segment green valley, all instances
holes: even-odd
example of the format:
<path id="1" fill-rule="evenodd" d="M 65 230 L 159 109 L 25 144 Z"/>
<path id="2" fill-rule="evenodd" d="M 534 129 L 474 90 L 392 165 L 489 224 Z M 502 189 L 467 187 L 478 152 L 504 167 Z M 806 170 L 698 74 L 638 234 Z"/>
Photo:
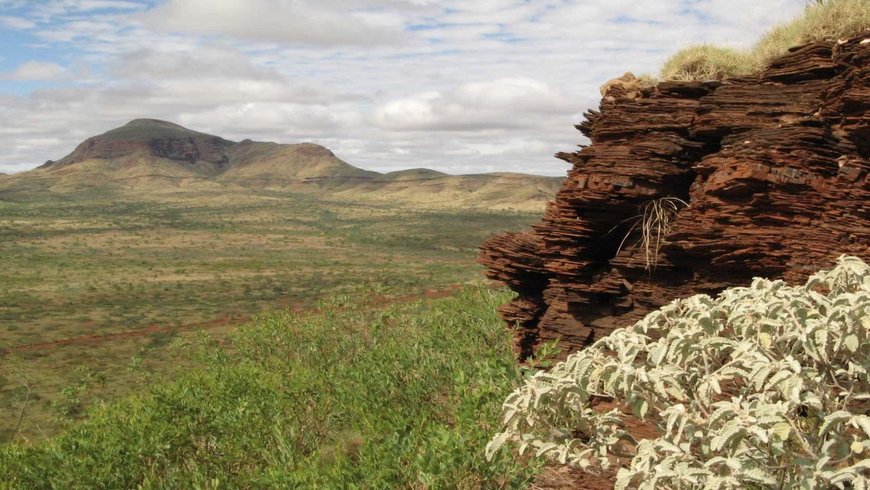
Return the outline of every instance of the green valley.
<path id="1" fill-rule="evenodd" d="M 38 441 L 78 422 L 95 406 L 140 390 L 143 374 L 152 382 L 171 379 L 195 365 L 185 349 L 170 348 L 205 330 L 221 342 L 248 320 L 265 312 L 318 310 L 321 301 L 343 295 L 377 307 L 422 296 L 437 296 L 482 279 L 475 258 L 477 245 L 492 234 L 530 225 L 562 179 L 516 174 L 449 175 L 420 168 L 384 174 L 353 167 L 320 145 L 227 140 L 164 121 L 139 119 L 84 141 L 70 155 L 30 171 L 0 178 L 0 441 Z"/>
<path id="2" fill-rule="evenodd" d="M 173 358 L 167 347 L 173 339 L 204 328 L 220 336 L 256 314 L 277 309 L 309 309 L 325 298 L 341 295 L 389 302 L 391 297 L 413 295 L 480 280 L 480 269 L 474 262 L 477 244 L 495 232 L 523 227 L 535 220 L 535 214 L 501 210 L 398 207 L 384 202 L 335 198 L 321 193 L 258 191 L 235 192 L 186 191 L 159 195 L 80 193 L 49 196 L 30 201 L 0 202 L 0 325 L 0 349 L 4 352 L 0 369 L 0 439 L 10 439 L 16 433 L 30 438 L 50 434 L 94 402 L 132 391 L 130 363 L 140 363 L 137 369 L 170 375 L 186 364 Z M 79 385 L 85 373 L 102 381 L 76 393 L 73 401 L 64 398 L 64 391 Z"/>

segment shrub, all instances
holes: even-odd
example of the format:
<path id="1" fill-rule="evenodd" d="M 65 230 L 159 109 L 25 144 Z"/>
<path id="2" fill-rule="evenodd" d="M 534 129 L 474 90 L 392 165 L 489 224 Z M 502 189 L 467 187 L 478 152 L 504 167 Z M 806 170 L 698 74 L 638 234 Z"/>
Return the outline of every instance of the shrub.
<path id="1" fill-rule="evenodd" d="M 870 419 L 860 405 L 870 399 L 870 267 L 855 257 L 841 257 L 833 270 L 816 273 L 804 286 L 788 286 L 784 282 L 755 279 L 750 287 L 727 289 L 715 299 L 702 295 L 676 301 L 646 316 L 632 327 L 618 330 L 546 372 L 539 373 L 508 397 L 503 406 L 503 432 L 496 435 L 486 449 L 489 458 L 508 440 L 518 445 L 521 453 L 531 447 L 538 454 L 594 472 L 618 468 L 617 488 L 756 488 L 867 488 L 870 481 Z M 658 427 L 661 436 L 637 442 L 628 432 L 622 410 L 595 410 L 595 401 L 605 397 L 624 401 L 635 417 L 646 418 Z"/>
<path id="2" fill-rule="evenodd" d="M 468 288 L 450 299 L 399 305 L 383 309 L 339 298 L 322 304 L 318 315 L 272 314 L 239 329 L 228 350 L 215 343 L 204 343 L 200 355 L 203 366 L 166 383 L 155 383 L 140 394 L 92 410 L 82 422 L 59 435 L 34 445 L 0 444 L 0 489 L 79 488 L 200 488 L 204 489 L 267 488 L 517 488 L 528 484 L 535 468 L 506 455 L 489 462 L 479 456 L 497 424 L 501 400 L 522 381 L 510 348 L 510 340 L 496 314 L 496 306 L 508 298 L 484 288 Z"/>

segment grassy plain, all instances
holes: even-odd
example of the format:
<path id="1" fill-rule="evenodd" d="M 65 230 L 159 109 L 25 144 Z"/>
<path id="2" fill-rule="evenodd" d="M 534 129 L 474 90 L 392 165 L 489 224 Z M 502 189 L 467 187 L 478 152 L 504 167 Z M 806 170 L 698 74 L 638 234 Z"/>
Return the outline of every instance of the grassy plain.
<path id="1" fill-rule="evenodd" d="M 92 404 L 140 389 L 136 381 L 144 373 L 166 377 L 190 366 L 187 357 L 167 348 L 173 339 L 206 327 L 220 337 L 251 316 L 268 310 L 311 307 L 324 298 L 342 294 L 361 297 L 402 296 L 477 280 L 482 276 L 474 261 L 477 245 L 489 235 L 504 230 L 521 228 L 537 220 L 537 214 L 502 211 L 447 209 L 412 209 L 386 202 L 337 200 L 305 192 L 187 192 L 113 195 L 94 192 L 63 197 L 0 201 L 0 351 L 0 442 L 17 435 L 37 440 L 52 434 Z"/>
<path id="2" fill-rule="evenodd" d="M 317 314 L 272 313 L 241 327 L 220 345 L 204 337 L 183 349 L 198 356 L 199 367 L 158 383 L 146 376 L 140 379 L 141 392 L 95 410 L 78 425 L 40 444 L 0 444 L 0 489 L 39 488 L 197 488 L 201 489 L 268 488 L 385 488 L 434 489 L 525 488 L 530 484 L 537 466 L 517 460 L 509 451 L 501 451 L 492 462 L 484 459 L 484 447 L 497 425 L 501 401 L 524 378 L 511 353 L 509 336 L 496 314 L 496 306 L 508 298 L 483 287 L 468 287 L 450 297 L 385 306 L 361 298 L 339 297 L 323 305 Z"/>

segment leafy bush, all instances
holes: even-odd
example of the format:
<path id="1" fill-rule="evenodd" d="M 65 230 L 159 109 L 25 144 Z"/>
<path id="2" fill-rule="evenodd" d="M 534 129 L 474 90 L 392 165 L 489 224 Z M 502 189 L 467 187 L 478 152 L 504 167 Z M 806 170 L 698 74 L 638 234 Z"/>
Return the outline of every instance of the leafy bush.
<path id="1" fill-rule="evenodd" d="M 200 360 L 207 364 L 170 383 L 157 384 L 142 394 L 95 410 L 80 425 L 39 445 L 0 445 L 0 489 L 83 488 L 515 488 L 528 484 L 534 469 L 506 454 L 490 463 L 479 456 L 497 424 L 500 402 L 521 380 L 506 331 L 494 311 L 506 297 L 483 288 L 465 290 L 452 299 L 402 305 L 384 309 L 338 299 L 322 305 L 321 315 L 273 314 L 240 329 L 229 350 L 209 341 L 202 344 Z"/>
<path id="2" fill-rule="evenodd" d="M 761 71 L 774 59 L 786 53 L 789 48 L 821 40 L 836 40 L 858 35 L 870 28 L 870 2 L 866 0 L 822 0 L 811 2 L 801 16 L 792 21 L 775 27 L 769 31 L 750 49 L 741 51 L 708 45 L 694 46 L 683 49 L 671 57 L 662 68 L 660 76 L 665 80 L 707 80 L 749 75 Z"/>
<path id="3" fill-rule="evenodd" d="M 548 371 L 539 373 L 508 397 L 503 405 L 504 431 L 492 439 L 485 454 L 491 458 L 507 440 L 519 445 L 521 453 L 526 449 L 593 472 L 618 468 L 617 487 L 658 488 L 868 488 L 870 469 L 870 420 L 865 409 L 870 396 L 870 268 L 858 258 L 841 257 L 835 269 L 814 274 L 804 286 L 788 286 L 784 282 L 755 279 L 750 287 L 727 289 L 715 299 L 702 295 L 676 301 L 648 315 L 630 328 L 620 329 Z M 595 403 L 603 398 L 624 401 L 634 416 L 652 421 L 661 432 L 658 438 L 636 441 L 627 430 L 622 410 L 596 410 Z"/>

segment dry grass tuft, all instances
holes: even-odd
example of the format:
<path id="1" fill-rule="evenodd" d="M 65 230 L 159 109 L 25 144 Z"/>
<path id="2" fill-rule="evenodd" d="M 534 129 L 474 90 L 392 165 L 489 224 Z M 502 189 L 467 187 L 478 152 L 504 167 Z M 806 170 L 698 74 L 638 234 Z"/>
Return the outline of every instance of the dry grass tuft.
<path id="1" fill-rule="evenodd" d="M 674 197 L 665 197 L 648 201 L 642 204 L 639 209 L 639 214 L 623 222 L 633 222 L 614 255 L 614 257 L 619 254 L 630 235 L 640 226 L 641 236 L 637 246 L 644 251 L 645 270 L 654 270 L 657 265 L 659 252 L 662 246 L 674 220 L 681 209 L 690 205 L 681 199 Z"/>
<path id="2" fill-rule="evenodd" d="M 801 16 L 790 22 L 774 27 L 751 48 L 743 51 L 708 45 L 703 45 L 686 48 L 676 53 L 666 62 L 661 71 L 661 78 L 665 80 L 692 81 L 713 80 L 756 73 L 764 69 L 770 61 L 786 53 L 789 48 L 821 40 L 837 40 L 857 35 L 870 29 L 870 0 L 817 0 L 810 3 Z"/>
<path id="3" fill-rule="evenodd" d="M 746 62 L 746 57 L 744 53 L 733 49 L 704 44 L 690 47 L 680 50 L 667 61 L 661 72 L 661 78 L 665 80 L 720 80 L 726 78 L 743 75 L 751 72 L 751 68 Z"/>
<path id="4" fill-rule="evenodd" d="M 821 40 L 837 40 L 854 36 L 870 29 L 870 0 L 822 0 L 809 5 L 802 16 L 788 23 L 777 26 L 768 32 L 752 49 L 762 68 L 775 58 L 785 54 L 789 48 Z"/>

